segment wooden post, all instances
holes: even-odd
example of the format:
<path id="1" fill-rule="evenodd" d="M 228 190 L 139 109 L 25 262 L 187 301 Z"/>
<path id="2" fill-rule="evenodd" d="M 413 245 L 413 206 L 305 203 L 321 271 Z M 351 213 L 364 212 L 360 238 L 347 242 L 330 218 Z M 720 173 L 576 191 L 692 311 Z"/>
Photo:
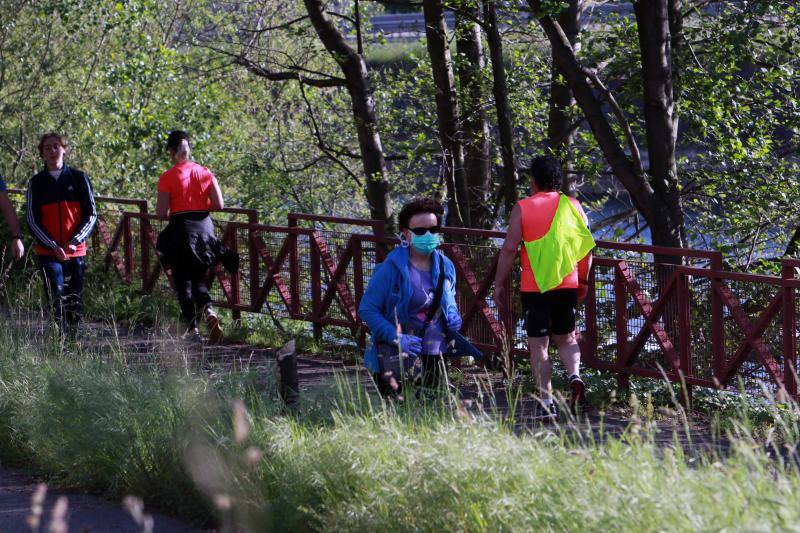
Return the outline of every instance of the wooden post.
<path id="1" fill-rule="evenodd" d="M 782 264 L 782 278 L 783 330 L 784 372 L 784 387 L 788 396 L 797 401 L 798 397 L 797 374 L 797 331 L 795 297 L 795 288 L 786 286 L 786 281 L 795 279 L 794 266 L 784 260 Z"/>
<path id="2" fill-rule="evenodd" d="M 123 238 L 124 260 L 124 270 L 127 284 L 132 282 L 133 266 L 133 255 L 132 238 L 130 218 L 127 214 L 124 214 L 121 222 L 123 225 Z"/>
<path id="3" fill-rule="evenodd" d="M 353 234 L 350 238 L 352 247 L 354 280 L 354 293 L 356 312 L 364 292 L 363 248 L 362 243 L 357 234 Z M 360 317 L 356 314 L 358 338 L 357 337 L 359 348 L 363 350 L 366 348 L 366 332 L 361 323 Z"/>
<path id="4" fill-rule="evenodd" d="M 148 241 L 148 235 L 145 226 L 144 218 L 138 218 L 139 228 L 140 250 L 142 289 L 144 292 L 146 281 L 150 276 L 150 245 Z M 142 201 L 138 206 L 140 215 L 146 215 L 148 210 L 146 201 Z"/>
<path id="5" fill-rule="evenodd" d="M 231 291 L 234 308 L 232 310 L 232 319 L 237 322 L 241 321 L 241 311 L 235 307 L 241 305 L 241 296 L 240 292 L 241 278 L 239 271 L 237 270 L 231 274 Z M 229 226 L 230 228 L 227 246 L 238 253 L 238 234 L 235 226 Z"/>
<path id="6" fill-rule="evenodd" d="M 255 302 L 258 297 L 258 292 L 260 284 L 260 260 L 257 249 L 255 245 L 255 239 L 256 231 L 253 227 L 258 224 L 258 216 L 255 211 L 248 216 L 248 251 L 250 267 L 249 279 L 250 295 L 250 309 L 255 312 L 259 311 L 254 308 Z"/>
<path id="7" fill-rule="evenodd" d="M 582 356 L 585 360 L 597 360 L 598 356 L 597 351 L 598 338 L 597 327 L 597 309 L 596 286 L 596 271 L 594 265 L 589 273 L 587 294 L 584 306 L 586 329 L 586 338 L 582 344 Z"/>
<path id="8" fill-rule="evenodd" d="M 278 388 L 279 394 L 282 400 L 288 405 L 293 405 L 299 400 L 299 378 L 297 365 L 295 341 L 290 339 L 277 353 L 277 365 L 279 377 Z"/>
<path id="9" fill-rule="evenodd" d="M 300 303 L 300 275 L 298 251 L 298 237 L 297 233 L 293 232 L 288 237 L 290 241 L 289 261 L 290 267 L 290 284 L 291 306 L 291 315 L 293 319 L 303 319 L 300 315 L 301 308 Z M 288 228 L 294 228 L 298 227 L 297 219 L 290 214 L 288 218 Z M 313 242 L 311 245 L 313 249 Z"/>
<path id="10" fill-rule="evenodd" d="M 677 283 L 678 329 L 680 337 L 679 349 L 680 351 L 680 368 L 682 392 L 681 393 L 681 402 L 687 410 L 691 408 L 692 398 L 692 386 L 687 383 L 685 378 L 693 376 L 693 371 L 691 359 L 691 349 L 690 292 L 687 275 L 679 274 L 677 278 Z"/>
<path id="11" fill-rule="evenodd" d="M 615 317 L 617 348 L 617 361 L 624 361 L 628 348 L 628 344 L 627 303 L 626 299 L 627 295 L 624 279 L 618 269 L 615 269 L 614 294 L 615 292 Z M 621 389 L 629 389 L 629 374 L 622 372 L 618 372 L 618 387 Z"/>
<path id="12" fill-rule="evenodd" d="M 311 317 L 313 324 L 313 334 L 315 341 L 322 341 L 323 327 L 320 314 L 322 296 L 321 291 L 321 260 L 319 250 L 312 243 L 310 250 L 310 266 L 312 301 Z"/>
<path id="13" fill-rule="evenodd" d="M 721 282 L 719 278 L 712 273 L 711 280 L 711 298 L 710 296 L 712 319 L 712 336 L 711 334 L 712 347 L 713 375 L 716 380 L 722 380 L 725 364 L 725 341 L 724 318 L 724 306 L 722 298 L 719 292 Z M 711 267 L 713 271 L 721 271 L 723 268 L 723 258 L 721 253 L 716 253 L 711 260 Z M 720 382 L 718 386 L 723 385 Z"/>

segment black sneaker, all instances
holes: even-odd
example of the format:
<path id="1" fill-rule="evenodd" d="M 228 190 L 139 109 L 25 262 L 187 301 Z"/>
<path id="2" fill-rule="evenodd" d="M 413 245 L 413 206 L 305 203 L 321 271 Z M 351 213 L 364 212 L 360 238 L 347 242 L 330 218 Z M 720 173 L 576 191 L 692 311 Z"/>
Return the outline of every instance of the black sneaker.
<path id="1" fill-rule="evenodd" d="M 184 333 L 181 338 L 185 341 L 195 344 L 203 345 L 203 339 L 197 327 L 191 328 Z"/>
<path id="2" fill-rule="evenodd" d="M 585 390 L 585 384 L 579 376 L 574 374 L 569 378 L 570 400 L 570 408 L 574 414 L 578 407 L 582 407 L 586 405 Z"/>
<path id="3" fill-rule="evenodd" d="M 552 402 L 546 406 L 539 402 L 537 402 L 533 409 L 532 419 L 536 421 L 547 422 L 552 422 L 556 421 L 558 414 L 556 403 Z"/>

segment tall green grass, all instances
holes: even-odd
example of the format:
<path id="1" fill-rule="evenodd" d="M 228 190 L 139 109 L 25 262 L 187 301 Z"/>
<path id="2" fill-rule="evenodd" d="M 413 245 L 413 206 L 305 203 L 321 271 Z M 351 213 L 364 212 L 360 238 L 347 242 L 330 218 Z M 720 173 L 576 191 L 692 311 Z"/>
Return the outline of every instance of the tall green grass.
<path id="1" fill-rule="evenodd" d="M 277 530 L 435 531 L 442 530 L 741 530 L 794 529 L 800 522 L 800 480 L 795 462 L 767 456 L 741 423 L 730 457 L 685 456 L 680 448 L 656 447 L 646 425 L 619 438 L 596 441 L 588 434 L 544 430 L 518 434 L 491 415 L 433 403 L 385 404 L 362 387 L 341 381 L 333 387 L 305 393 L 298 408 L 288 412 L 279 404 L 273 384 L 250 371 L 202 373 L 188 365 L 141 368 L 125 364 L 125 358 L 66 343 L 43 343 L 29 331 L 5 328 L 0 334 L 0 459 L 21 463 L 62 484 L 90 489 L 119 499 L 128 494 L 142 496 L 148 504 L 203 522 L 254 531 Z M 783 426 L 780 453 L 797 443 L 797 408 L 792 406 L 774 414 Z"/>

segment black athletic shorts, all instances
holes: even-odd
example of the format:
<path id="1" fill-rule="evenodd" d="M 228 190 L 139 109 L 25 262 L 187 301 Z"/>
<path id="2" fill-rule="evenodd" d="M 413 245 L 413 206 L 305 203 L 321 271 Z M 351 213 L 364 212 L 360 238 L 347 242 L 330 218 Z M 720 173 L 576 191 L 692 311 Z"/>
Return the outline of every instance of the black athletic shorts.
<path id="1" fill-rule="evenodd" d="M 551 334 L 562 335 L 573 332 L 576 326 L 577 289 L 555 289 L 545 293 L 527 292 L 521 292 L 521 300 L 525 321 L 526 330 L 529 337 L 543 337 Z"/>

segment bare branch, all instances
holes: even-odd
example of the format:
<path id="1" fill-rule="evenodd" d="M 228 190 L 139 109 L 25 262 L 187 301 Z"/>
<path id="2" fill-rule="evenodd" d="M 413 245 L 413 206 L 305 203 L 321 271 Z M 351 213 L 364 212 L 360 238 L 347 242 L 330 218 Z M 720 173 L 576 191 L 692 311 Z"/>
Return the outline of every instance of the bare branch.
<path id="1" fill-rule="evenodd" d="M 327 158 L 318 156 L 314 158 L 309 162 L 299 167 L 286 167 L 282 170 L 287 173 L 295 173 L 302 172 L 316 165 L 320 162 Z"/>
<path id="2" fill-rule="evenodd" d="M 281 24 L 276 25 L 258 29 L 243 28 L 241 31 L 248 33 L 252 33 L 259 34 L 267 32 L 272 31 L 287 29 L 295 24 L 303 21 L 309 19 L 308 15 L 304 15 L 291 20 Z"/>
<path id="3" fill-rule="evenodd" d="M 644 172 L 639 149 L 629 123 L 622 110 L 612 93 L 608 89 L 602 82 L 594 71 L 588 68 L 583 68 L 583 72 L 604 95 L 618 120 L 622 129 L 629 147 L 631 151 L 631 155 L 635 171 L 640 176 L 644 176 Z"/>
<path id="4" fill-rule="evenodd" d="M 307 97 L 304 86 L 300 85 L 301 94 L 307 109 L 308 114 L 310 119 L 314 135 L 317 140 L 317 146 L 325 155 L 339 166 L 362 188 L 363 184 L 357 175 L 351 171 L 347 165 L 339 159 L 333 151 L 328 148 L 323 139 L 319 128 L 310 102 Z"/>
<path id="5" fill-rule="evenodd" d="M 636 212 L 636 208 L 630 207 L 622 211 L 608 216 L 598 222 L 592 224 L 592 231 L 599 231 L 611 226 L 615 225 L 619 222 L 631 218 Z"/>
<path id="6" fill-rule="evenodd" d="M 357 26 L 357 22 L 351 17 L 344 14 L 332 11 L 326 11 L 326 13 L 330 15 L 335 17 L 340 18 L 349 22 L 354 26 Z"/>
<path id="7" fill-rule="evenodd" d="M 328 87 L 341 87 L 346 85 L 346 79 L 331 76 L 324 78 L 314 78 L 303 75 L 299 72 L 289 71 L 284 71 L 278 72 L 270 71 L 259 65 L 244 57 L 239 56 L 234 58 L 233 62 L 238 65 L 242 66 L 253 74 L 267 79 L 273 81 L 283 81 L 292 80 L 297 81 L 303 84 L 321 88 Z"/>

